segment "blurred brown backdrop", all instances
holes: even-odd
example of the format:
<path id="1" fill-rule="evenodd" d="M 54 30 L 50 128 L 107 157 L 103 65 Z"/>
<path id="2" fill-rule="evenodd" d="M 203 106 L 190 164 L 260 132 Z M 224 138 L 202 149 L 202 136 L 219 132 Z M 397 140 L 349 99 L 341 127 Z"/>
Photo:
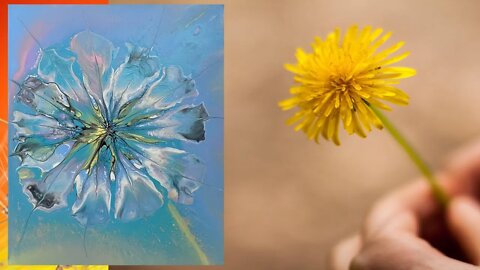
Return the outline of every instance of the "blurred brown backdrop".
<path id="1" fill-rule="evenodd" d="M 291 113 L 281 112 L 275 103 L 287 96 L 293 77 L 282 68 L 284 62 L 294 62 L 294 51 L 297 46 L 308 48 L 315 35 L 324 35 L 337 26 L 344 28 L 351 24 L 379 26 L 394 32 L 393 40 L 406 40 L 406 49 L 413 53 L 402 64 L 416 67 L 418 76 L 401 83 L 401 87 L 411 95 L 411 106 L 397 107 L 389 115 L 425 156 L 435 168 L 441 166 L 449 152 L 480 134 L 480 114 L 478 105 L 480 100 L 480 1 L 474 0 L 443 1 L 437 0 L 409 0 L 395 1 L 375 0 L 309 1 L 255 0 L 225 1 L 225 104 L 226 108 L 225 123 L 225 174 L 225 266 L 216 269 L 324 269 L 328 251 L 332 244 L 358 229 L 363 216 L 373 201 L 387 191 L 408 181 L 417 175 L 415 168 L 386 132 L 372 132 L 366 141 L 355 137 L 342 136 L 342 147 L 336 147 L 329 143 L 314 144 L 283 124 Z M 222 1 L 152 1 L 142 0 L 135 3 L 222 3 Z M 192 267 L 113 267 L 111 269 L 194 269 Z M 113 3 L 128 3 L 132 0 L 120 0 Z"/>

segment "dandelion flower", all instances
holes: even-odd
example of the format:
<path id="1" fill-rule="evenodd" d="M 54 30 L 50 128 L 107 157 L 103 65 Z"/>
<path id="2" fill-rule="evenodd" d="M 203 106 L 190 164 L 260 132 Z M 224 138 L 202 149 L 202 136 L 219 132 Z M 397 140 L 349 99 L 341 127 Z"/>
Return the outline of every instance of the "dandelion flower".
<path id="1" fill-rule="evenodd" d="M 70 43 L 71 55 L 61 56 L 55 48 L 42 49 L 36 74 L 30 75 L 19 85 L 12 122 L 16 130 L 12 155 L 21 158 L 21 165 L 17 170 L 24 191 L 35 210 L 50 212 L 67 207 L 69 194 L 75 189 L 77 199 L 72 207 L 72 214 L 83 226 L 106 223 L 110 220 L 111 206 L 114 205 L 114 219 L 129 221 L 149 216 L 163 205 L 165 196 L 171 201 L 190 205 L 193 201 L 193 194 L 201 185 L 204 173 L 203 163 L 195 156 L 179 148 L 183 142 L 199 143 L 205 139 L 205 125 L 208 115 L 204 104 L 192 105 L 185 103 L 198 95 L 194 80 L 183 73 L 181 67 L 161 64 L 156 56 L 150 54 L 151 50 L 130 44 L 126 46 L 130 53 L 119 67 L 113 69 L 114 44 L 103 37 L 88 30 L 75 34 Z"/>
<path id="2" fill-rule="evenodd" d="M 382 130 L 383 124 L 375 112 L 376 108 L 386 110 L 392 109 L 385 102 L 401 105 L 407 105 L 409 100 L 408 95 L 396 87 L 400 80 L 415 75 L 415 70 L 409 67 L 391 66 L 407 57 L 409 53 L 394 54 L 405 44 L 401 42 L 381 51 L 379 49 L 391 36 L 390 32 L 382 35 L 383 30 L 367 27 L 360 29 L 356 26 L 351 26 L 342 38 L 338 29 L 328 35 L 325 41 L 317 37 L 312 45 L 313 53 L 308 53 L 301 49 L 296 51 L 297 65 L 285 64 L 286 69 L 295 74 L 294 80 L 297 84 L 291 87 L 290 92 L 293 96 L 279 103 L 280 107 L 284 110 L 298 108 L 298 112 L 286 122 L 290 124 L 297 123 L 295 130 L 302 130 L 309 138 L 318 142 L 319 135 L 339 145 L 338 128 L 341 121 L 348 134 L 356 134 L 363 137 L 374 127 Z"/>

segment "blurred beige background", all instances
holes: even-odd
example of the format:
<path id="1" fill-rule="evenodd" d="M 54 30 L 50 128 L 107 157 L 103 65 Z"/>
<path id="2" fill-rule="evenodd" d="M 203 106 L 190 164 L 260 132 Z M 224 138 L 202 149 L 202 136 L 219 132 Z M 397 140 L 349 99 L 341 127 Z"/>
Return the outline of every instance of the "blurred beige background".
<path id="1" fill-rule="evenodd" d="M 341 148 L 325 142 L 317 145 L 283 124 L 291 113 L 280 112 L 276 102 L 287 97 L 293 77 L 281 67 L 286 62 L 294 62 L 294 52 L 297 45 L 308 49 L 315 35 L 324 36 L 336 26 L 344 28 L 351 24 L 379 26 L 394 32 L 392 40 L 406 40 L 406 49 L 413 53 L 401 64 L 416 67 L 418 76 L 402 82 L 401 86 L 411 97 L 411 106 L 397 107 L 389 116 L 436 169 L 441 167 L 450 152 L 480 134 L 480 15 L 480 1 L 474 0 L 443 1 L 437 0 L 408 0 L 396 1 L 374 0 L 311 1 L 251 0 L 225 1 L 225 102 L 226 170 L 225 187 L 225 266 L 214 269 L 324 269 L 328 250 L 335 242 L 358 229 L 363 216 L 374 201 L 385 192 L 405 183 L 417 175 L 416 169 L 386 132 L 375 131 L 365 140 L 343 134 Z M 197 1 L 137 1 L 137 3 L 197 3 Z M 184 267 L 154 267 L 149 269 L 203 269 Z M 222 3 L 222 1 L 201 1 L 200 3 Z M 120 269 L 144 269 L 124 267 Z"/>

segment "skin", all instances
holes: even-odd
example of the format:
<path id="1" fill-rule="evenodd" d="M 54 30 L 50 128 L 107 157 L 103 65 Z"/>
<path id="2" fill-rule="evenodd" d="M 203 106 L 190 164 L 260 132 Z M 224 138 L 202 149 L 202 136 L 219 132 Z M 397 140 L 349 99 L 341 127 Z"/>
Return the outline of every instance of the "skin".
<path id="1" fill-rule="evenodd" d="M 442 209 L 435 200 L 425 180 L 419 179 L 387 195 L 376 203 L 366 217 L 361 230 L 355 235 L 342 241 L 334 247 L 331 253 L 329 265 L 331 270 L 425 270 L 429 269 L 442 270 L 478 270 L 480 263 L 480 206 L 479 202 L 480 194 L 480 141 L 459 151 L 438 176 L 442 185 L 451 197 L 451 201 L 446 209 Z"/>

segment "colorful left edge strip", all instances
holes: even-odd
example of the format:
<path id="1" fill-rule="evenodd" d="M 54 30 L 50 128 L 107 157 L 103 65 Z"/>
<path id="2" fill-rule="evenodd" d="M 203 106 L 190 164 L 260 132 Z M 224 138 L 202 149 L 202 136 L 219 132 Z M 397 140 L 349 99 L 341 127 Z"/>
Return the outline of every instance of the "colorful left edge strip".
<path id="1" fill-rule="evenodd" d="M 42 266 L 20 266 L 8 265 L 8 198 L 8 130 L 8 89 L 9 85 L 8 72 L 8 65 L 7 61 L 0 61 L 0 72 L 1 76 L 0 93 L 0 270 L 76 270 L 107 270 L 109 266 L 60 266 L 56 265 Z M 3 42 L 0 42 L 0 51 L 4 59 L 8 59 L 8 5 L 13 4 L 104 4 L 108 4 L 108 0 L 66 0 L 62 1 L 58 0 L 7 0 L 0 3 L 0 27 Z"/>

